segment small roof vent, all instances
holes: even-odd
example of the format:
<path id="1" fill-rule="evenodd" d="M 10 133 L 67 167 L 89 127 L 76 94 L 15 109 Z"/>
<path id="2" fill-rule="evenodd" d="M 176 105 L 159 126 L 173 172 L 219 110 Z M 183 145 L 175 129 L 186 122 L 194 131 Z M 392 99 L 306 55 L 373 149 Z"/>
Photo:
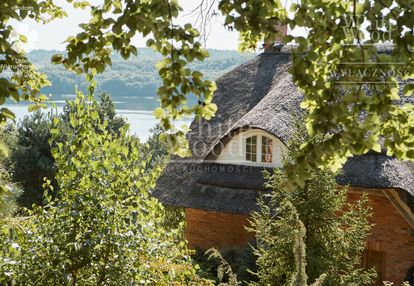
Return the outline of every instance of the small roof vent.
<path id="1" fill-rule="evenodd" d="M 274 42 L 269 44 L 265 43 L 263 44 L 263 48 L 265 53 L 273 53 L 277 54 L 281 52 L 284 45 L 282 42 L 276 41 Z"/>

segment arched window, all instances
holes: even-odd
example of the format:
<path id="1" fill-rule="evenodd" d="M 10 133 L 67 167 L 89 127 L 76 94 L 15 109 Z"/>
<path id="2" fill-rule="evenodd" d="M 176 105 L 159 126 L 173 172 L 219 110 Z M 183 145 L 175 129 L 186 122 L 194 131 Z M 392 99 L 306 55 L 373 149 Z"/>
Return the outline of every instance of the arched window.
<path id="1" fill-rule="evenodd" d="M 249 161 L 256 162 L 257 160 L 257 136 L 252 136 L 247 138 L 246 139 L 246 160 Z"/>
<path id="2" fill-rule="evenodd" d="M 261 161 L 267 163 L 272 163 L 273 153 L 273 140 L 265 136 L 263 136 L 262 139 L 262 152 Z"/>
<path id="3" fill-rule="evenodd" d="M 223 147 L 220 151 L 220 154 L 213 160 L 217 163 L 245 165 L 271 167 L 282 167 L 282 154 L 286 149 L 285 145 L 277 137 L 270 133 L 262 130 L 255 129 L 251 129 L 246 131 L 238 133 L 230 138 L 225 138 L 230 140 L 225 142 Z"/>

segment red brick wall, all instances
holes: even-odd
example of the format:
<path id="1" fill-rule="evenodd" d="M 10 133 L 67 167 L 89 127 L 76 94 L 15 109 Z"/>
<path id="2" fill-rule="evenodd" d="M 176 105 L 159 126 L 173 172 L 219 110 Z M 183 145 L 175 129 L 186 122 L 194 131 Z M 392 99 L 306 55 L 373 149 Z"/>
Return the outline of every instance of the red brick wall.
<path id="1" fill-rule="evenodd" d="M 369 203 L 373 209 L 372 223 L 375 224 L 372 230 L 372 233 L 368 239 L 367 244 L 367 250 L 381 251 L 385 253 L 385 257 L 384 280 L 394 282 L 396 286 L 400 285 L 405 277 L 408 269 L 414 265 L 414 241 L 413 230 L 404 218 L 400 214 L 387 198 L 380 190 L 373 190 L 368 193 Z M 351 192 L 349 195 L 349 202 L 355 202 L 361 196 L 361 192 Z"/>
<path id="2" fill-rule="evenodd" d="M 369 192 L 369 202 L 372 207 L 374 212 L 372 221 L 375 225 L 367 242 L 367 249 L 369 250 L 385 252 L 385 266 L 383 276 L 385 280 L 394 282 L 396 286 L 399 286 L 405 277 L 408 269 L 414 265 L 414 241 L 413 230 L 396 209 L 380 190 L 373 190 Z M 185 211 L 186 221 L 186 227 L 185 234 L 190 248 L 199 247 L 203 249 L 207 249 L 213 246 L 220 249 L 231 247 L 239 247 L 245 245 L 248 241 L 254 237 L 253 233 L 247 232 L 243 226 L 248 224 L 248 216 L 218 212 L 207 211 L 196 209 L 187 208 Z M 354 188 L 349 195 L 349 201 L 354 202 L 360 197 L 361 193 L 359 189 Z"/>
<path id="3" fill-rule="evenodd" d="M 254 238 L 254 234 L 245 230 L 243 225 L 248 225 L 248 216 L 246 215 L 231 214 L 227 213 L 201 210 L 197 209 L 187 208 L 185 210 L 186 226 L 185 233 L 186 239 L 190 248 L 199 247 L 203 249 L 207 249 L 214 247 L 221 249 L 229 247 L 238 247 L 246 245 L 247 241 L 252 238 Z"/>

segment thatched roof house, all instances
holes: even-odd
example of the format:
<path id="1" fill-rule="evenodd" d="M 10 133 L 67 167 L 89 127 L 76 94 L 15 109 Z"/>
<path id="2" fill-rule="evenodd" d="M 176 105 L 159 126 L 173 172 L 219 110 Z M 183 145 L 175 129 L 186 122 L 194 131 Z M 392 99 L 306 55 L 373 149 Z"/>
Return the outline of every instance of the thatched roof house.
<path id="1" fill-rule="evenodd" d="M 229 72 L 217 80 L 217 89 L 214 100 L 218 107 L 217 115 L 209 121 L 193 122 L 188 137 L 193 156 L 188 158 L 173 158 L 159 179 L 154 194 L 163 204 L 185 208 L 186 216 L 186 235 L 190 246 L 199 246 L 203 248 L 214 246 L 222 248 L 241 246 L 251 238 L 251 234 L 245 232 L 243 226 L 247 224 L 248 214 L 257 209 L 256 200 L 260 192 L 264 192 L 262 170 L 280 166 L 282 154 L 294 128 L 293 114 L 300 112 L 299 106 L 302 96 L 296 89 L 288 72 L 290 65 L 290 54 L 283 50 L 279 52 L 264 52 L 253 59 Z M 339 185 L 351 185 L 350 202 L 359 197 L 362 191 L 367 191 L 375 213 L 373 220 L 376 226 L 368 242 L 364 262 L 365 266 L 375 266 L 382 279 L 399 283 L 404 279 L 407 271 L 414 263 L 414 239 L 412 234 L 414 229 L 413 203 L 414 189 L 414 164 L 397 160 L 384 154 L 372 153 L 361 156 L 357 156 L 349 160 L 337 180 Z"/>

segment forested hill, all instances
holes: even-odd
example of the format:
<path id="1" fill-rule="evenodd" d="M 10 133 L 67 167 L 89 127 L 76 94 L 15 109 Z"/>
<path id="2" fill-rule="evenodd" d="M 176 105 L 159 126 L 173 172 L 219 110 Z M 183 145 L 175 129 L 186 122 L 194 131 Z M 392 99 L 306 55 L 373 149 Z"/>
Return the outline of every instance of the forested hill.
<path id="1" fill-rule="evenodd" d="M 114 55 L 112 61 L 112 66 L 104 73 L 97 76 L 98 86 L 98 92 L 104 91 L 111 93 L 114 98 L 118 96 L 132 96 L 143 97 L 154 96 L 160 81 L 155 65 L 162 58 L 149 48 L 140 48 L 137 56 L 133 56 L 126 61 L 120 55 Z M 61 94 L 73 94 L 75 85 L 79 87 L 81 90 L 85 90 L 86 83 L 83 77 L 67 71 L 60 65 L 53 65 L 50 60 L 53 54 L 59 53 L 58 51 L 34 50 L 29 53 L 29 59 L 41 70 L 46 73 L 53 86 L 44 89 L 44 93 Z M 213 50 L 209 50 L 210 56 L 206 61 L 193 63 L 192 67 L 200 71 L 209 79 L 215 79 L 226 72 L 254 57 L 254 53 L 239 53 L 235 51 Z"/>

